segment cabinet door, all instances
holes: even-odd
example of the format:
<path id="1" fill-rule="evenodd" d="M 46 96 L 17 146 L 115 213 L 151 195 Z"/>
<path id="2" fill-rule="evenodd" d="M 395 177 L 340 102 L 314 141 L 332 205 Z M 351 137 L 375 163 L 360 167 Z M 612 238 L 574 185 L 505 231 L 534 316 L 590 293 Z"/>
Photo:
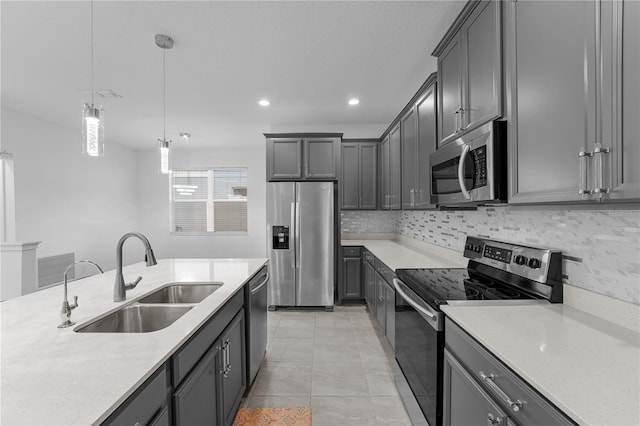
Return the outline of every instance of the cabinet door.
<path id="1" fill-rule="evenodd" d="M 381 209 L 390 209 L 390 191 L 389 178 L 390 156 L 390 151 L 389 147 L 390 145 L 389 134 L 383 140 L 380 146 L 381 150 L 380 171 L 379 175 L 380 183 L 380 189 Z"/>
<path id="2" fill-rule="evenodd" d="M 594 38 L 594 2 L 580 1 L 556 1 L 550 2 L 518 1 L 506 3 L 507 10 L 507 72 L 511 106 L 509 111 L 508 144 L 510 177 L 509 181 L 510 203 L 553 202 L 579 201 L 579 153 L 582 147 L 586 147 L 594 132 L 595 115 L 593 94 L 595 81 L 594 53 L 590 43 Z M 543 31 L 540 23 L 545 22 Z"/>
<path id="3" fill-rule="evenodd" d="M 360 257 L 346 257 L 343 259 L 344 291 L 343 298 L 357 299 L 362 298 L 361 277 L 361 269 L 362 261 Z"/>
<path id="4" fill-rule="evenodd" d="M 205 354 L 181 385 L 175 392 L 173 396 L 173 407 L 175 424 L 182 425 L 202 424 L 215 425 L 219 424 L 218 407 L 218 379 L 221 368 L 219 361 L 220 345 L 214 344 Z"/>
<path id="5" fill-rule="evenodd" d="M 417 146 L 418 152 L 417 174 L 416 207 L 420 209 L 431 208 L 436 206 L 431 202 L 431 181 L 429 167 L 429 156 L 435 151 L 437 143 L 436 108 L 436 83 L 435 83 L 427 89 L 423 97 L 417 102 L 416 106 L 418 133 L 418 141 Z"/>
<path id="6" fill-rule="evenodd" d="M 377 184 L 378 176 L 378 143 L 370 143 L 361 143 L 359 147 L 360 151 L 359 160 L 360 158 L 359 169 L 360 185 L 359 189 L 360 195 L 359 205 L 360 209 L 368 209 L 375 210 L 378 204 L 377 201 L 378 188 Z"/>
<path id="7" fill-rule="evenodd" d="M 639 81 L 640 69 L 640 2 L 632 0 L 613 2 L 603 2 L 603 6 L 613 8 L 611 19 L 603 23 L 602 28 L 613 35 L 612 39 L 616 49 L 608 49 L 603 46 L 603 54 L 611 50 L 617 52 L 603 68 L 612 68 L 611 76 L 605 75 L 603 80 L 613 85 L 610 89 L 605 86 L 602 99 L 606 99 L 606 92 L 609 91 L 614 94 L 612 105 L 603 105 L 603 130 L 602 145 L 608 147 L 611 143 L 611 151 L 605 164 L 611 164 L 610 173 L 606 173 L 604 187 L 611 187 L 611 192 L 604 198 L 615 200 L 640 200 L 640 168 L 638 164 L 640 160 L 640 85 Z M 616 24 L 609 24 L 612 20 Z"/>
<path id="8" fill-rule="evenodd" d="M 390 285 L 386 284 L 385 307 L 385 315 L 386 319 L 385 324 L 385 333 L 389 342 L 391 347 L 395 349 L 395 291 Z"/>
<path id="9" fill-rule="evenodd" d="M 402 209 L 412 209 L 416 207 L 417 170 L 418 164 L 417 137 L 417 116 L 415 111 L 412 107 L 401 120 L 401 129 L 402 177 Z"/>
<path id="10" fill-rule="evenodd" d="M 442 53 L 438 58 L 438 120 L 439 142 L 438 146 L 441 146 L 457 137 L 459 131 L 462 126 L 460 119 L 460 110 L 462 106 L 461 81 L 462 65 L 462 50 L 460 37 L 454 37 Z"/>
<path id="11" fill-rule="evenodd" d="M 367 262 L 364 262 L 363 272 L 363 282 L 365 289 L 366 301 L 369 311 L 372 315 L 375 315 L 375 272 L 372 265 Z"/>
<path id="12" fill-rule="evenodd" d="M 504 425 L 511 424 L 505 414 L 484 390 L 483 391 L 464 369 L 458 361 L 445 349 L 443 385 L 444 393 L 443 425 L 447 426 L 464 425 Z"/>
<path id="13" fill-rule="evenodd" d="M 463 108 L 461 115 L 465 131 L 471 130 L 502 115 L 502 98 L 501 27 L 501 1 L 490 1 L 480 3 L 468 18 L 462 30 L 464 44 L 465 60 L 463 78 Z"/>
<path id="14" fill-rule="evenodd" d="M 390 131 L 389 138 L 389 209 L 401 209 L 401 131 L 400 124 L 398 124 Z"/>
<path id="15" fill-rule="evenodd" d="M 339 146 L 337 138 L 309 138 L 304 140 L 304 177 L 314 179 L 337 179 L 338 155 Z"/>
<path id="16" fill-rule="evenodd" d="M 221 357 L 222 363 L 221 367 L 220 405 L 223 425 L 231 425 L 246 388 L 246 364 L 244 311 L 241 310 L 220 337 L 218 345 L 221 347 Z M 187 424 L 212 424 L 201 421 L 197 423 L 184 423 Z"/>
<path id="17" fill-rule="evenodd" d="M 386 293 L 384 279 L 376 272 L 376 281 L 375 285 L 376 297 L 375 302 L 376 306 L 375 310 L 376 314 L 376 320 L 381 331 L 384 333 L 386 329 L 386 311 L 385 307 Z"/>
<path id="18" fill-rule="evenodd" d="M 342 173 L 340 183 L 341 181 L 342 195 L 342 209 L 358 209 L 360 196 L 359 191 L 359 145 L 356 143 L 342 143 L 341 149 L 342 153 Z"/>
<path id="19" fill-rule="evenodd" d="M 267 141 L 267 180 L 300 179 L 302 176 L 302 140 L 295 138 L 290 139 L 285 138 L 269 139 Z"/>

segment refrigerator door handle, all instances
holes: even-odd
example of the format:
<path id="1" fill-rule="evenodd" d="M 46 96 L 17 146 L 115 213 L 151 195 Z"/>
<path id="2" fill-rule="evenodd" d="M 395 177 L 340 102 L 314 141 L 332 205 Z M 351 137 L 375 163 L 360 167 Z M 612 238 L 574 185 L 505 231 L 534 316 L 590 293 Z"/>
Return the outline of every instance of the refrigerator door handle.
<path id="1" fill-rule="evenodd" d="M 291 252 L 291 268 L 295 270 L 296 264 L 296 235 L 294 235 L 294 238 L 290 238 L 290 242 L 291 246 L 290 248 Z M 296 203 L 292 201 L 291 206 L 291 218 L 292 222 L 290 225 L 290 230 L 295 232 L 295 226 L 296 220 L 295 222 Z"/>
<path id="2" fill-rule="evenodd" d="M 296 264 L 295 266 L 298 270 L 300 267 L 300 254 L 299 252 L 301 248 L 300 243 L 300 203 L 296 201 L 295 206 L 295 226 L 296 224 L 295 233 L 295 250 Z"/>

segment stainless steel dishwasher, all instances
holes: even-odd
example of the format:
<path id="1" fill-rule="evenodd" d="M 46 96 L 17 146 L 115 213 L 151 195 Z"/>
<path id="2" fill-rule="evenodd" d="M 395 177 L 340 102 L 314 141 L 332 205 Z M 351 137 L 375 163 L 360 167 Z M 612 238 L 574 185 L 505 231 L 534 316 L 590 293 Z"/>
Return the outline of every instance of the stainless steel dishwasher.
<path id="1" fill-rule="evenodd" d="M 246 329 L 247 381 L 247 391 L 253 382 L 264 359 L 266 351 L 267 339 L 267 290 L 269 278 L 268 269 L 265 265 L 250 281 L 245 287 L 245 309 Z"/>

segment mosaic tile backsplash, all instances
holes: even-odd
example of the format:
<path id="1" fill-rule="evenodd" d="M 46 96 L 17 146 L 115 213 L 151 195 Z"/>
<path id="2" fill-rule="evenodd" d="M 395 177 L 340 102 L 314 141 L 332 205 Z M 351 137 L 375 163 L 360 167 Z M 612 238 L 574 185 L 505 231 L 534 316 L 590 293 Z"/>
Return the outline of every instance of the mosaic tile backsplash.
<path id="1" fill-rule="evenodd" d="M 467 235 L 558 249 L 563 250 L 565 283 L 632 303 L 640 306 L 640 210 L 586 210 L 528 209 L 521 207 L 485 207 L 476 211 L 366 212 L 343 212 L 342 222 L 343 232 L 396 232 L 407 237 L 452 249 L 461 252 Z M 384 226 L 384 231 L 377 231 L 376 224 Z M 392 231 L 394 217 L 396 230 Z"/>

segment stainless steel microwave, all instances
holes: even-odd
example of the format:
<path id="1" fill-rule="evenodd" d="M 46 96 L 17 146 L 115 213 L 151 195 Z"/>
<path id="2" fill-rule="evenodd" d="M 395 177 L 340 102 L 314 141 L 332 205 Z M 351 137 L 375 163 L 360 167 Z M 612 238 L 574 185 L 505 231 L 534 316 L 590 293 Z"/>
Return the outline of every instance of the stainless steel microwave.
<path id="1" fill-rule="evenodd" d="M 506 127 L 506 122 L 496 120 L 480 127 L 447 144 L 430 155 L 430 170 L 432 203 L 442 206 L 468 204 L 500 203 L 506 202 L 507 184 Z"/>

